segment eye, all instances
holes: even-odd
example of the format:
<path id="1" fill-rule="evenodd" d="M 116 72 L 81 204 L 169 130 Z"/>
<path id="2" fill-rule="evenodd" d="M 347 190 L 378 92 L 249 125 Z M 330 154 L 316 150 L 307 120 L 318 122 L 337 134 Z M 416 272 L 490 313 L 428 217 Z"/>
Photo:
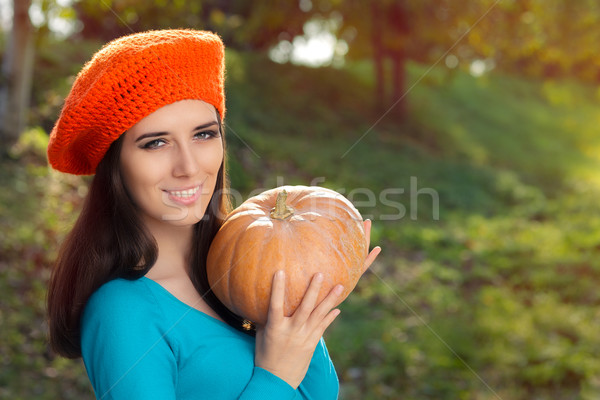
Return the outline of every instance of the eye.
<path id="1" fill-rule="evenodd" d="M 210 130 L 205 131 L 198 132 L 193 136 L 196 138 L 203 140 L 207 140 L 219 136 L 219 133 L 216 131 Z"/>
<path id="2" fill-rule="evenodd" d="M 165 144 L 165 141 L 162 139 L 157 139 L 150 141 L 142 145 L 141 148 L 146 149 L 153 149 L 161 147 Z"/>

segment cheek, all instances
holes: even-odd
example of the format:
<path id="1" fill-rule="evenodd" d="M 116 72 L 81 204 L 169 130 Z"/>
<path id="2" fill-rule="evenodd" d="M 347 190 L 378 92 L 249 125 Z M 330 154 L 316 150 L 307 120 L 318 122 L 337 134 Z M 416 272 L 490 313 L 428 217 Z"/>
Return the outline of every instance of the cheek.
<path id="1" fill-rule="evenodd" d="M 156 177 L 160 175 L 160 171 L 161 163 L 153 162 L 147 157 L 136 157 L 136 154 L 129 154 L 127 158 L 121 158 L 121 168 L 123 180 L 126 189 L 136 204 L 141 204 L 148 196 L 146 192 L 155 184 Z"/>
<path id="2" fill-rule="evenodd" d="M 204 170 L 208 174 L 216 176 L 223 160 L 223 148 L 222 144 L 220 140 L 213 140 L 210 146 L 203 148 L 199 157 Z"/>

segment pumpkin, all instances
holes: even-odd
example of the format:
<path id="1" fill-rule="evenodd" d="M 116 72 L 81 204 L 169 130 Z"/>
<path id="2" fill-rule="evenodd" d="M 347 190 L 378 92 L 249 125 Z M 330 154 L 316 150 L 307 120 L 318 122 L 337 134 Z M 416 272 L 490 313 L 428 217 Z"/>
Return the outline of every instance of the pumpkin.
<path id="1" fill-rule="evenodd" d="M 335 285 L 342 284 L 345 290 L 340 296 L 338 304 L 342 302 L 355 287 L 361 275 L 368 250 L 362 217 L 350 201 L 335 191 L 321 187 L 285 186 L 266 191 L 247 200 L 229 214 L 212 242 L 207 259 L 207 277 L 212 290 L 217 297 L 230 311 L 259 325 L 266 323 L 273 276 L 277 270 L 284 269 L 286 276 L 284 311 L 286 316 L 291 316 L 300 303 L 311 280 L 315 273 L 321 272 L 324 277 L 318 299 L 319 303 Z"/>

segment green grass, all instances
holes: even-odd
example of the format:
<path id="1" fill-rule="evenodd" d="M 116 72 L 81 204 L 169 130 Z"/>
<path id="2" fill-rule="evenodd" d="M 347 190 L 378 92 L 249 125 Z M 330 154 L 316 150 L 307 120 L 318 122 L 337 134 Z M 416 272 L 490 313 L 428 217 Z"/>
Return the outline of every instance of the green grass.
<path id="1" fill-rule="evenodd" d="M 327 342 L 342 384 L 342 399 L 594 399 L 600 395 L 600 340 L 596 332 L 599 325 L 600 243 L 600 136 L 596 132 L 600 121 L 598 92 L 575 82 L 531 81 L 495 73 L 477 79 L 461 71 L 435 69 L 423 77 L 427 67 L 409 64 L 407 88 L 419 80 L 409 95 L 405 120 L 391 114 L 375 124 L 383 113 L 374 107 L 370 64 L 355 63 L 343 69 L 315 69 L 269 63 L 262 56 L 228 52 L 227 129 L 231 185 L 244 199 L 250 191 L 282 184 L 309 184 L 319 177 L 319 184 L 345 193 L 374 223 L 371 243 L 383 246 L 383 253 L 342 307 L 342 314 L 327 334 Z M 48 358 L 43 333 L 43 298 L 48 266 L 85 193 L 84 181 L 48 172 L 43 165 L 43 139 L 35 131 L 26 137 L 14 159 L 1 164 L 0 182 L 7 190 L 0 193 L 0 289 L 4 294 L 0 312 L 3 328 L 0 338 L 0 355 L 6 366 L 0 373 L 0 398 L 91 398 L 90 389 L 80 363 Z M 425 189 L 435 190 L 439 199 L 439 219 L 434 219 L 434 201 Z M 392 218 L 403 207 L 403 218 Z M 367 191 L 375 197 L 369 205 Z"/>

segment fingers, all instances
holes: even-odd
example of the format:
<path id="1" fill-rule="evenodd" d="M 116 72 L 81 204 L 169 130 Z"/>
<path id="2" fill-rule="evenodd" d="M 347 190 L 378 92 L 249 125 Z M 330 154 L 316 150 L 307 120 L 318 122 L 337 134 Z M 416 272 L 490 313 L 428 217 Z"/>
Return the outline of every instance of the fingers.
<path id="1" fill-rule="evenodd" d="M 336 285 L 320 303 L 316 305 L 322 284 L 324 279 L 322 273 L 316 273 L 313 277 L 305 294 L 301 303 L 291 318 L 292 324 L 298 328 L 303 327 L 312 333 L 311 338 L 318 338 L 322 336 L 325 330 L 339 314 L 339 310 L 332 310 L 338 303 L 339 298 L 345 288 L 341 285 Z"/>
<path id="2" fill-rule="evenodd" d="M 322 320 L 337 304 L 340 296 L 344 292 L 344 287 L 338 284 L 332 288 L 328 294 L 314 310 L 310 317 L 311 320 L 318 321 Z"/>
<path id="3" fill-rule="evenodd" d="M 313 340 L 322 337 L 327 328 L 330 326 L 340 313 L 340 309 L 334 309 L 329 312 L 326 316 L 326 317 L 321 320 L 318 326 L 315 331 L 315 334 Z"/>
<path id="4" fill-rule="evenodd" d="M 371 231 L 372 223 L 370 219 L 368 219 L 363 222 L 367 245 L 367 250 L 370 246 L 370 235 Z"/>
<path id="5" fill-rule="evenodd" d="M 276 323 L 280 321 L 284 318 L 284 309 L 285 287 L 285 274 L 283 270 L 278 270 L 274 275 L 272 283 L 271 294 L 268 315 L 268 321 L 271 322 Z"/>
<path id="6" fill-rule="evenodd" d="M 381 247 L 377 246 L 369 253 L 369 254 L 365 260 L 362 271 L 361 270 L 361 275 L 365 273 L 368 268 L 369 268 L 380 253 L 381 251 Z"/>
<path id="7" fill-rule="evenodd" d="M 311 313 L 315 308 L 315 307 L 322 284 L 324 278 L 322 273 L 316 273 L 313 277 L 305 294 L 299 306 L 294 313 L 294 318 L 297 322 L 302 323 L 307 320 Z"/>
<path id="8" fill-rule="evenodd" d="M 340 309 L 333 309 L 339 302 L 340 295 L 343 293 L 344 289 L 343 285 L 336 285 L 316 308 L 311 315 L 308 324 L 314 326 L 313 335 L 312 339 L 315 340 L 323 336 L 325 331 L 340 313 Z"/>
<path id="9" fill-rule="evenodd" d="M 361 273 L 361 276 L 368 269 L 377 257 L 381 251 L 381 248 L 377 245 L 368 255 L 363 266 Z M 372 224 L 371 220 L 368 219 L 363 222 L 364 226 L 367 244 L 367 250 L 370 246 L 370 236 Z"/>

